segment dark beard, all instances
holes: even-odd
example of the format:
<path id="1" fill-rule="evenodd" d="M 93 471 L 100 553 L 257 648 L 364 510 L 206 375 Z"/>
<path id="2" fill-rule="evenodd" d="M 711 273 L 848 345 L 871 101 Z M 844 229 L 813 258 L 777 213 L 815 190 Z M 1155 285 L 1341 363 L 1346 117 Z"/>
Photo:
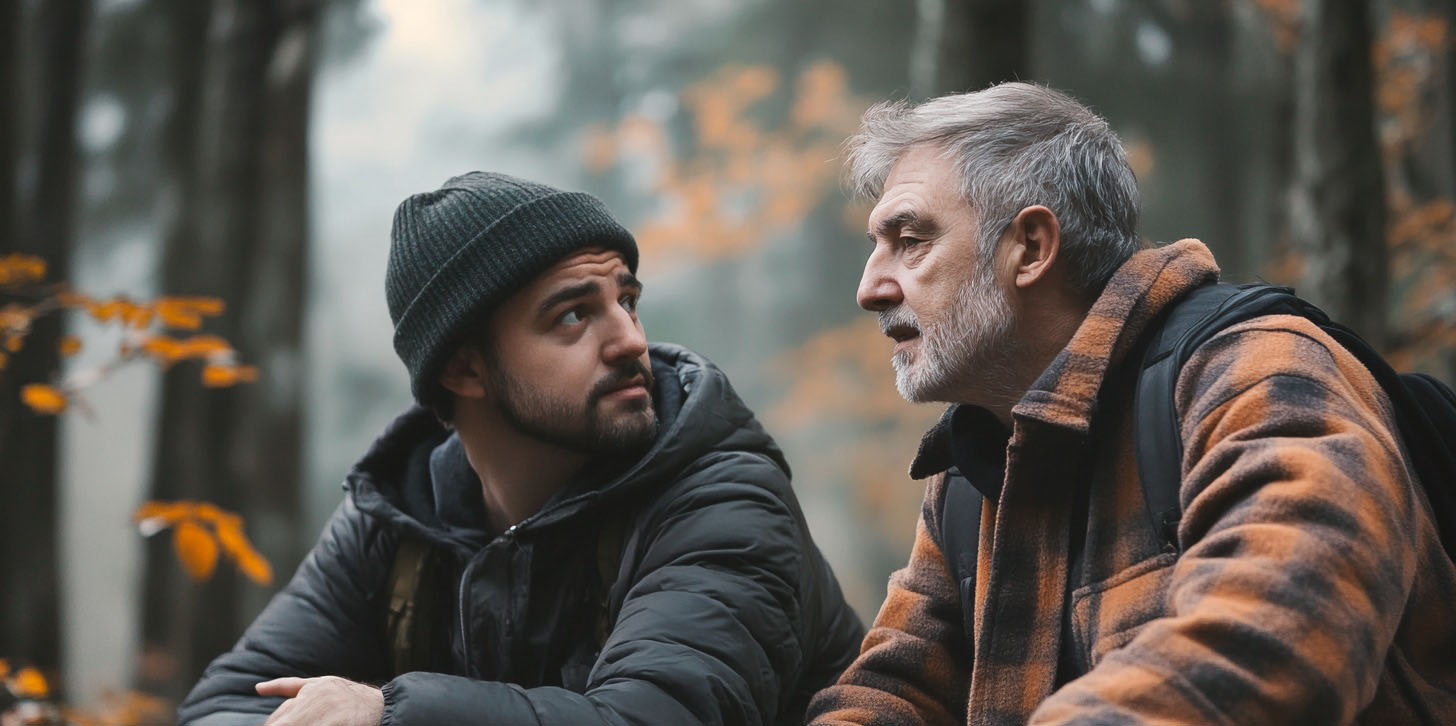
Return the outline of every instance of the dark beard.
<path id="1" fill-rule="evenodd" d="M 638 360 L 630 360 L 622 364 L 593 386 L 586 399 L 584 410 L 576 409 L 566 400 L 551 397 L 526 387 L 498 366 L 491 366 L 490 382 L 501 413 L 506 422 L 522 434 L 567 450 L 595 456 L 623 456 L 640 454 L 650 446 L 656 436 L 657 424 L 651 396 L 630 403 L 631 408 L 608 421 L 602 421 L 599 403 L 602 398 L 640 375 L 650 393 L 653 387 L 652 372 Z"/>

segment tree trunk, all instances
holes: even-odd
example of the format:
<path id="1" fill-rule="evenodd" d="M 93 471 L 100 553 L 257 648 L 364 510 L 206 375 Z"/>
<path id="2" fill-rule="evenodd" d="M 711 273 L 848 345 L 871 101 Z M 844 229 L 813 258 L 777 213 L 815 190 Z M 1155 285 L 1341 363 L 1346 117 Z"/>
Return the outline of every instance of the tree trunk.
<path id="1" fill-rule="evenodd" d="M 1291 202 L 1291 230 L 1304 262 L 1300 292 L 1364 336 L 1379 349 L 1386 337 L 1387 257 L 1384 235 L 1386 212 L 1381 156 L 1374 128 L 1373 76 L 1370 53 L 1372 34 L 1368 2 L 1350 0 L 1310 0 L 1304 4 L 1294 72 L 1294 184 Z"/>
<path id="2" fill-rule="evenodd" d="M 51 316 L 37 322 L 24 347 L 0 375 L 0 499 L 0 585 L 0 655 L 53 671 L 60 667 L 58 573 L 58 535 L 56 477 L 57 419 L 52 416 L 36 416 L 20 404 L 19 388 L 27 383 L 48 381 L 60 368 L 58 347 L 63 327 L 60 318 Z M 81 84 L 82 50 L 90 17 L 90 0 L 48 0 L 33 11 L 36 42 L 22 46 L 35 51 L 35 59 L 23 66 L 34 73 L 30 83 L 18 83 L 16 55 L 20 3 L 7 3 L 0 29 L 11 35 L 4 42 L 6 99 L 23 98 L 34 105 L 34 115 L 25 113 L 25 102 L 5 114 L 33 124 L 23 135 L 33 152 L 34 182 L 17 197 L 15 183 L 20 149 L 15 119 L 6 120 L 5 143 L 5 229 L 1 230 L 0 253 L 21 252 L 46 258 L 50 280 L 67 280 L 74 225 L 77 155 L 75 131 Z"/>
<path id="3" fill-rule="evenodd" d="M 1020 0 L 917 0 L 918 19 L 916 36 L 920 54 L 912 63 L 912 86 L 919 97 L 930 97 L 947 93 L 975 91 L 995 83 L 1022 79 L 1028 77 L 1030 6 Z"/>
<path id="4" fill-rule="evenodd" d="M 171 212 L 163 250 L 163 288 L 172 294 L 201 294 L 223 298 L 230 307 L 213 330 L 233 343 L 242 358 L 263 368 L 259 382 L 222 390 L 203 389 L 192 376 L 172 374 L 164 381 L 152 495 L 158 499 L 202 499 L 241 513 L 262 553 L 285 573 L 301 557 L 298 530 L 301 417 L 301 330 L 306 272 L 306 181 L 308 104 L 317 35 L 318 8 L 311 2 L 216 0 L 209 11 L 196 8 L 176 17 L 178 102 L 168 134 Z M 165 538 L 159 538 L 149 550 L 143 628 L 147 667 L 138 675 L 141 687 L 175 697 L 185 692 L 211 659 L 229 648 L 261 606 L 263 593 L 225 563 L 208 583 L 194 583 L 185 579 Z M 207 27 L 205 46 L 187 44 L 198 24 Z M 189 69 L 189 53 L 206 57 Z"/>

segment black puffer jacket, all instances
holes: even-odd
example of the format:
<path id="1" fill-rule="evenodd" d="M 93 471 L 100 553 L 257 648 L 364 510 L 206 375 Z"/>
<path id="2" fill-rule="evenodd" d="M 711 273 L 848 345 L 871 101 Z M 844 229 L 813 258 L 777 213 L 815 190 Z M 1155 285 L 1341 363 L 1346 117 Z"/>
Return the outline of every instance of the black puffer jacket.
<path id="1" fill-rule="evenodd" d="M 428 412 L 416 408 L 393 423 L 347 478 L 348 495 L 287 587 L 273 599 L 232 651 L 215 660 L 180 709 L 181 724 L 259 724 L 281 701 L 254 695 L 254 683 L 283 675 L 335 675 L 384 685 L 384 724 L 800 724 L 809 696 L 835 678 L 857 652 L 864 628 L 845 602 L 833 574 L 810 538 L 781 453 L 716 367 L 683 347 L 655 344 L 651 351 L 660 434 L 650 451 L 609 483 L 567 490 L 535 515 L 483 545 L 437 515 L 440 488 L 431 486 L 430 453 L 449 437 Z M 384 622 L 391 564 L 401 535 L 424 537 L 453 558 L 449 586 L 450 651 L 440 672 L 390 673 Z M 583 588 L 601 578 L 595 560 L 597 527 L 609 517 L 624 517 L 622 559 L 607 600 L 613 625 L 598 656 L 592 630 L 599 610 Z"/>

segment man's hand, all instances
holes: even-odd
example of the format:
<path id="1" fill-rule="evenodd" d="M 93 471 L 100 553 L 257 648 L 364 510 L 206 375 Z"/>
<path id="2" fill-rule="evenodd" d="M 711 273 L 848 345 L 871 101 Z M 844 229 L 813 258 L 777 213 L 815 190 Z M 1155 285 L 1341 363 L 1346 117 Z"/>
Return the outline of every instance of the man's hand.
<path id="1" fill-rule="evenodd" d="M 259 683 L 254 686 L 258 694 L 265 696 L 280 696 L 288 699 L 265 721 L 265 726 L 377 726 L 381 720 L 383 708 L 383 696 L 378 688 L 332 676 L 310 678 L 285 677 Z"/>

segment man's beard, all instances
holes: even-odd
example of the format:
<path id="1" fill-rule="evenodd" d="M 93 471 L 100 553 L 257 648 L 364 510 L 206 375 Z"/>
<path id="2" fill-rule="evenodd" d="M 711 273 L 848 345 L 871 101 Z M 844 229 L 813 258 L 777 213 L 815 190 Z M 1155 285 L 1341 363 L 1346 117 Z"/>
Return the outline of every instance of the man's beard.
<path id="1" fill-rule="evenodd" d="M 536 388 L 529 387 L 497 365 L 491 366 L 490 384 L 503 418 L 520 433 L 569 450 L 595 456 L 640 454 L 648 448 L 656 437 L 657 423 L 650 394 L 654 384 L 651 371 L 639 361 L 632 360 L 622 364 L 593 386 L 581 408 L 564 398 Z M 639 375 L 650 395 L 622 402 L 623 410 L 605 421 L 602 416 L 601 399 Z"/>
<path id="2" fill-rule="evenodd" d="M 1005 293 L 997 288 L 990 265 L 977 264 L 976 273 L 961 285 L 942 319 L 922 326 L 908 307 L 901 305 L 879 313 L 881 329 L 907 325 L 919 329 L 920 343 L 916 352 L 906 350 L 898 352 L 892 358 L 898 392 L 908 401 L 914 403 L 934 401 L 963 402 L 967 391 L 990 392 L 1009 380 L 1009 367 L 1015 345 L 1015 314 Z"/>

